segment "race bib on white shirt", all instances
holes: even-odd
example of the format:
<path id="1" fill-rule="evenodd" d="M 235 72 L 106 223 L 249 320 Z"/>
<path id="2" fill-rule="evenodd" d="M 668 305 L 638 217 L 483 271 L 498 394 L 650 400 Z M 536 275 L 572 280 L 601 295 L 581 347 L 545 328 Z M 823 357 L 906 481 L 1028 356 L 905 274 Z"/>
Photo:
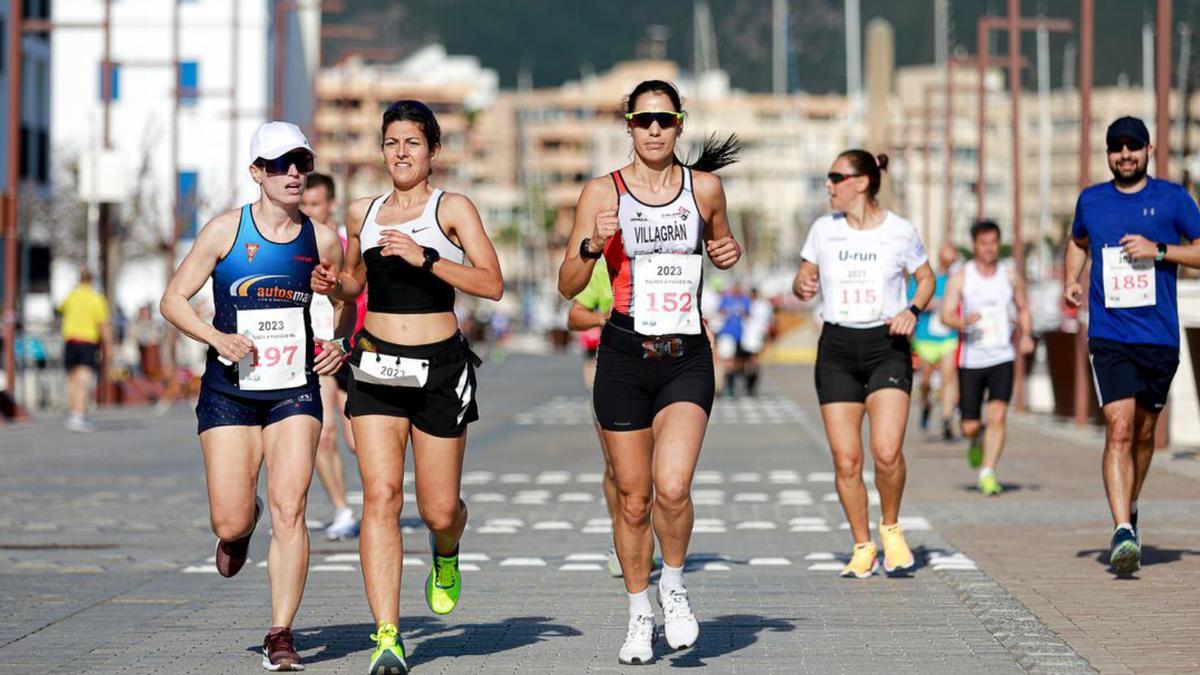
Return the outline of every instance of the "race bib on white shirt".
<path id="1" fill-rule="evenodd" d="M 238 362 L 239 389 L 246 391 L 269 391 L 298 387 L 307 383 L 305 372 L 306 358 L 305 343 L 307 338 L 303 307 L 242 310 L 237 311 L 237 332 L 252 340 L 254 348 Z"/>
<path id="2" fill-rule="evenodd" d="M 988 349 L 995 349 L 1005 347 L 1011 343 L 1011 330 L 1007 306 L 1002 304 L 992 304 L 979 307 L 980 320 L 974 325 L 977 337 L 977 346 Z"/>
<path id="3" fill-rule="evenodd" d="M 883 296 L 883 270 L 879 264 L 874 262 L 863 262 L 856 264 L 850 261 L 844 261 L 832 270 L 834 275 L 831 281 L 832 297 L 826 298 L 826 302 L 831 306 L 835 323 L 867 323 L 882 320 Z"/>
<path id="4" fill-rule="evenodd" d="M 1156 286 L 1155 267 L 1153 259 L 1131 260 L 1122 247 L 1103 247 L 1102 259 L 1105 308 L 1126 308 L 1156 305 Z"/>
<path id="5" fill-rule="evenodd" d="M 393 356 L 371 352 L 363 352 L 360 364 L 356 366 L 351 363 L 355 379 L 360 382 L 387 386 L 423 388 L 427 380 L 430 363 L 426 360 Z"/>
<path id="6" fill-rule="evenodd" d="M 697 254 L 640 254 L 633 259 L 634 307 L 635 330 L 645 335 L 658 335 L 681 334 L 695 335 L 701 332 L 700 316 L 697 297 L 701 280 L 702 257 Z"/>
<path id="7" fill-rule="evenodd" d="M 334 336 L 334 308 L 332 302 L 325 296 L 314 293 L 310 308 L 310 316 L 314 337 L 324 340 L 332 340 Z"/>

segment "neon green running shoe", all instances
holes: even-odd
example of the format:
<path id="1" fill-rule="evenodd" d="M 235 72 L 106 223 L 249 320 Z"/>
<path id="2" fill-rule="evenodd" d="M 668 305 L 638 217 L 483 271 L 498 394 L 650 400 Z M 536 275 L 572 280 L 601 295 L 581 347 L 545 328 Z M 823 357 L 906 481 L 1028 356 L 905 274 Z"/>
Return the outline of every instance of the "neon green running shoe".
<path id="1" fill-rule="evenodd" d="M 430 610 L 436 614 L 443 615 L 448 614 L 454 610 L 458 602 L 461 591 L 461 579 L 458 555 L 450 556 L 443 556 L 437 553 L 434 537 L 431 532 L 429 539 L 433 560 L 433 567 L 430 572 L 425 583 L 425 597 Z"/>
<path id="2" fill-rule="evenodd" d="M 993 474 L 979 476 L 978 483 L 978 488 L 984 496 L 994 496 L 998 495 L 1002 492 L 1002 488 Z"/>
<path id="3" fill-rule="evenodd" d="M 378 644 L 372 655 L 367 675 L 405 675 L 409 673 L 405 657 L 405 651 L 398 635 L 398 630 L 395 624 L 389 623 L 381 623 L 377 632 L 369 637 Z"/>
<path id="4" fill-rule="evenodd" d="M 982 430 L 976 438 L 972 440 L 968 448 L 967 456 L 969 467 L 973 469 L 977 469 L 982 465 L 983 455 L 983 450 L 982 441 L 983 433 Z"/>

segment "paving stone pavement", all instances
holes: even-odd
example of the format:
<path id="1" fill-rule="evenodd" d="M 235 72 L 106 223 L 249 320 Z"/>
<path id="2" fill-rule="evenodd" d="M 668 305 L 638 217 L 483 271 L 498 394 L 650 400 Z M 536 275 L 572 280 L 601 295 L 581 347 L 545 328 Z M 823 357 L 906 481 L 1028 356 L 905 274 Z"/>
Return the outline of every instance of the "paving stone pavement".
<path id="1" fill-rule="evenodd" d="M 638 672 L 709 666 L 710 672 L 1088 672 L 1092 670 L 1186 670 L 1196 663 L 1181 626 L 1195 627 L 1196 586 L 1183 578 L 1196 562 L 1185 547 L 1194 537 L 1181 515 L 1196 506 L 1195 481 L 1164 470 L 1153 478 L 1144 512 L 1164 514 L 1149 543 L 1179 551 L 1147 569 L 1129 595 L 1156 589 L 1132 614 L 1137 629 L 1125 649 L 1112 646 L 1125 596 L 1095 597 L 1116 584 L 1084 549 L 1105 543 L 1104 507 L 1098 486 L 1098 453 L 1087 436 L 1061 428 L 1053 440 L 1029 431 L 1003 465 L 1014 489 L 989 502 L 963 488 L 971 482 L 959 451 L 911 434 L 909 489 L 902 520 L 921 566 L 911 578 L 846 581 L 835 576 L 851 545 L 834 489 L 808 368 L 780 367 L 768 370 L 762 399 L 718 400 L 695 482 L 696 527 L 686 576 L 702 627 L 697 648 L 668 655 L 660 641 L 657 661 Z M 0 432 L 0 672 L 258 672 L 261 639 L 268 619 L 265 555 L 269 520 L 260 524 L 246 569 L 232 581 L 214 574 L 201 458 L 190 409 L 180 406 L 160 418 L 143 409 L 105 412 L 94 435 L 71 435 L 49 419 Z M 599 489 L 600 456 L 588 421 L 576 357 L 512 357 L 480 370 L 481 423 L 472 426 L 463 491 L 472 519 L 463 543 L 464 601 L 451 617 L 434 617 L 424 605 L 420 585 L 428 569 L 428 546 L 411 498 L 402 521 L 407 535 L 401 629 L 414 672 L 615 672 L 627 612 L 623 586 L 602 570 L 610 533 Z M 309 672 L 361 672 L 369 652 L 370 617 L 362 590 L 356 542 L 326 542 L 314 531 L 308 589 L 294 628 Z M 1172 649 L 1170 660 L 1142 661 L 1151 637 Z M 309 518 L 329 516 L 328 501 L 314 486 Z M 1063 467 L 1046 461 L 1067 446 Z M 1172 598 L 1165 582 L 1181 583 Z"/>

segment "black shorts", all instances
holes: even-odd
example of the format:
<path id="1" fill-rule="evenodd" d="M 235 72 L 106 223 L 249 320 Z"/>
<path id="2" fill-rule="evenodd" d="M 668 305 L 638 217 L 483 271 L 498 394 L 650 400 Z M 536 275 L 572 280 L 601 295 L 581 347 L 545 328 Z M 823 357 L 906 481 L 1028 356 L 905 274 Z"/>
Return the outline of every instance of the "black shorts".
<path id="1" fill-rule="evenodd" d="M 350 380 L 352 379 L 352 370 L 348 364 L 344 364 L 335 372 L 334 376 L 338 389 L 343 392 L 348 392 Z"/>
<path id="2" fill-rule="evenodd" d="M 67 371 L 79 366 L 84 366 L 94 370 L 99 367 L 99 344 L 75 341 L 67 341 L 64 347 L 64 365 Z"/>
<path id="3" fill-rule="evenodd" d="M 1014 379 L 1014 361 L 1010 361 L 983 368 L 959 368 L 960 405 L 962 420 L 980 420 L 985 388 L 987 392 L 987 400 L 1008 402 L 1011 398 Z"/>
<path id="4" fill-rule="evenodd" d="M 349 361 L 342 368 L 349 369 L 351 365 L 361 365 L 364 352 L 428 360 L 429 370 L 424 387 L 391 386 L 362 382 L 351 375 L 345 411 L 347 417 L 378 415 L 408 418 L 414 427 L 433 436 L 452 438 L 461 436 L 470 422 L 478 421 L 476 367 L 482 363 L 470 349 L 468 341 L 461 332 L 441 342 L 415 346 L 398 345 L 380 340 L 363 329 L 357 335 Z"/>
<path id="5" fill-rule="evenodd" d="M 886 326 L 867 328 L 852 328 L 826 323 L 819 338 L 815 372 L 815 382 L 820 405 L 842 402 L 864 403 L 870 394 L 881 389 L 896 388 L 911 394 L 913 374 L 909 340 L 903 336 L 888 336 Z"/>
<path id="6" fill-rule="evenodd" d="M 656 337 L 642 335 L 633 331 L 633 321 L 627 316 L 614 313 L 602 331 L 597 357 L 593 394 L 593 406 L 597 420 L 603 429 L 611 431 L 629 431 L 649 428 L 658 412 L 674 402 L 690 402 L 699 406 L 707 414 L 711 413 L 715 392 L 715 380 L 712 351 L 706 334 Z M 662 346 L 655 352 L 655 343 Z"/>
<path id="7" fill-rule="evenodd" d="M 208 385 L 202 385 L 197 403 L 196 412 L 198 423 L 198 433 L 220 426 L 248 426 L 265 427 L 295 415 L 308 415 L 323 422 L 323 409 L 319 389 L 315 388 L 280 399 L 249 398 L 222 391 Z"/>
<path id="8" fill-rule="evenodd" d="M 1126 344 L 1098 338 L 1089 339 L 1089 353 L 1100 406 L 1126 398 L 1135 398 L 1138 407 L 1151 412 L 1159 412 L 1167 402 L 1169 389 L 1179 363 L 1179 348 L 1160 345 L 1140 344 Z"/>

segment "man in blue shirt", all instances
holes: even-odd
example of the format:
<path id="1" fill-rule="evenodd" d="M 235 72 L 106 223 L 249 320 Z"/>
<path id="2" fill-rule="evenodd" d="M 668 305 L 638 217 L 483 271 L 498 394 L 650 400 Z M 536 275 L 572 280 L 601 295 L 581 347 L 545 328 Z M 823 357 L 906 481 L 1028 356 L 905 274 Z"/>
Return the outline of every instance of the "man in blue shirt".
<path id="1" fill-rule="evenodd" d="M 1115 180 L 1086 188 L 1079 197 L 1067 249 L 1064 297 L 1074 307 L 1083 302 L 1083 289 L 1078 279 L 1090 255 L 1093 261 L 1088 298 L 1090 317 L 1088 339 L 1095 381 L 1106 424 L 1103 477 L 1115 528 L 1111 544 L 1110 562 L 1117 574 L 1130 574 L 1140 567 L 1140 534 L 1137 527 L 1137 501 L 1153 455 L 1155 426 L 1179 362 L 1179 326 L 1176 293 L 1177 266 L 1200 267 L 1200 208 L 1183 187 L 1145 175 L 1153 149 L 1144 123 L 1136 118 L 1122 117 L 1111 124 L 1106 134 L 1107 160 Z"/>

